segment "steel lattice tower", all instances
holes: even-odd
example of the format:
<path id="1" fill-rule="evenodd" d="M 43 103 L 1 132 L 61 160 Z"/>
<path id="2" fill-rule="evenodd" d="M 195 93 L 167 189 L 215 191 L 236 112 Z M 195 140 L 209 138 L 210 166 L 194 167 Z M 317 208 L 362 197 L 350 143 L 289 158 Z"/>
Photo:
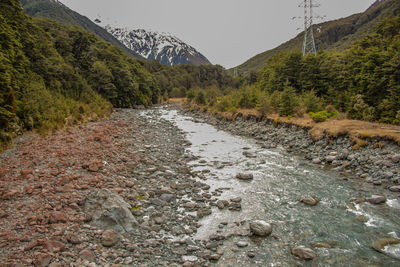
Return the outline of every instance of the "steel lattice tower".
<path id="1" fill-rule="evenodd" d="M 303 55 L 309 54 L 313 54 L 316 55 L 316 48 L 313 31 L 313 18 L 314 20 L 313 12 L 313 8 L 317 6 L 313 4 L 313 0 L 304 0 L 304 36 L 303 51 Z"/>

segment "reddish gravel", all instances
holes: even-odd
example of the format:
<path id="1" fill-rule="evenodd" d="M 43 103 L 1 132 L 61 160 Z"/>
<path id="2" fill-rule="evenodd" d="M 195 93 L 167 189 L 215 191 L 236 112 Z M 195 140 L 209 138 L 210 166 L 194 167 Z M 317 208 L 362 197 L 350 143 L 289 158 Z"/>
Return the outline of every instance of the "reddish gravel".
<path id="1" fill-rule="evenodd" d="M 27 138 L 11 150 L 6 152 L 1 156 L 0 175 L 0 266 L 11 266 L 46 265 L 55 258 L 63 257 L 63 264 L 78 257 L 85 258 L 92 257 L 92 252 L 81 249 L 75 245 L 81 243 L 90 236 L 85 228 L 85 234 L 79 235 L 83 225 L 92 219 L 82 211 L 82 206 L 88 193 L 95 188 L 109 188 L 122 195 L 132 193 L 135 189 L 135 183 L 125 181 L 120 175 L 129 172 L 139 161 L 139 157 L 135 153 L 134 145 L 126 137 L 136 133 L 135 125 L 126 121 L 122 118 L 114 118 L 110 120 L 91 123 L 44 138 L 39 137 Z"/>

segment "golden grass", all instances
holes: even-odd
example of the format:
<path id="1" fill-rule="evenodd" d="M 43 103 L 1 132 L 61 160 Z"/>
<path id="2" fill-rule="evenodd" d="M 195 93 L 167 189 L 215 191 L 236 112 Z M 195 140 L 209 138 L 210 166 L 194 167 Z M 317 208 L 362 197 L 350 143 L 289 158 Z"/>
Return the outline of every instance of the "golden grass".
<path id="1" fill-rule="evenodd" d="M 185 98 L 169 98 L 168 101 L 168 103 L 181 103 L 185 101 L 187 99 Z"/>

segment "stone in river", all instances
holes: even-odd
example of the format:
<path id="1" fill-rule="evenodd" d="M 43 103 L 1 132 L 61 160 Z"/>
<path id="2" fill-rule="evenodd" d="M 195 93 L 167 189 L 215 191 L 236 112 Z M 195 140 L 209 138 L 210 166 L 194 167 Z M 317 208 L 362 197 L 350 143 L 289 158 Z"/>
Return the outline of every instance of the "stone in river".
<path id="1" fill-rule="evenodd" d="M 305 197 L 303 198 L 299 201 L 305 204 L 310 206 L 314 206 L 318 204 L 319 201 L 311 197 Z"/>
<path id="2" fill-rule="evenodd" d="M 309 248 L 307 248 L 303 246 L 299 246 L 297 247 L 292 249 L 291 251 L 292 255 L 293 255 L 301 259 L 306 260 L 311 260 L 318 256 L 317 255 L 315 251 Z"/>
<path id="3" fill-rule="evenodd" d="M 248 246 L 248 242 L 243 241 L 239 241 L 235 244 L 239 247 L 247 247 Z"/>
<path id="4" fill-rule="evenodd" d="M 369 203 L 377 205 L 375 204 L 381 204 L 386 202 L 386 197 L 383 196 L 373 195 L 372 196 L 366 199 Z"/>
<path id="5" fill-rule="evenodd" d="M 254 178 L 253 174 L 247 173 L 238 173 L 236 176 L 237 179 L 244 180 L 252 180 Z"/>
<path id="6" fill-rule="evenodd" d="M 266 236 L 270 235 L 272 231 L 272 227 L 271 224 L 261 220 L 257 220 L 250 223 L 250 230 L 254 235 L 261 236 Z"/>

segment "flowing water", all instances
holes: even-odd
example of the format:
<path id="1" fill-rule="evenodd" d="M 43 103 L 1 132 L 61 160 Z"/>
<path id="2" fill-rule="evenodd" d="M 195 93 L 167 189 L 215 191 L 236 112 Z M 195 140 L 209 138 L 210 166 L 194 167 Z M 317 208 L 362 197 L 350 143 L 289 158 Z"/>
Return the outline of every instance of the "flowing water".
<path id="1" fill-rule="evenodd" d="M 219 199 L 228 200 L 234 197 L 242 197 L 242 211 L 220 210 L 214 206 L 212 214 L 203 218 L 195 238 L 208 240 L 209 236 L 219 231 L 223 234 L 248 232 L 248 220 L 261 219 L 273 224 L 273 235 L 266 238 L 252 238 L 236 235 L 224 241 L 224 245 L 220 249 L 225 253 L 216 264 L 222 266 L 303 266 L 400 266 L 400 255 L 399 246 L 386 247 L 387 255 L 377 252 L 371 248 L 371 243 L 377 239 L 400 236 L 400 204 L 396 195 L 364 183 L 360 180 L 348 179 L 333 171 L 322 169 L 285 152 L 282 148 L 264 149 L 255 140 L 232 135 L 208 124 L 180 114 L 175 110 L 160 108 L 161 118 L 172 122 L 186 133 L 186 139 L 192 143 L 187 152 L 198 158 L 190 163 L 193 171 L 201 173 L 205 182 L 211 186 L 210 192 L 220 189 Z M 314 248 L 318 255 L 316 259 L 304 263 L 290 255 L 290 248 L 300 245 L 312 248 L 315 243 L 327 243 L 332 248 Z M 369 197 L 372 193 L 387 195 L 388 201 L 381 205 L 373 205 L 366 203 L 357 204 L 353 199 Z M 298 201 L 306 195 L 320 200 L 317 206 L 309 207 Z M 235 175 L 240 172 L 254 174 L 254 179 L 248 182 L 236 179 Z M 237 241 L 245 241 L 249 243 L 248 247 L 239 248 L 235 245 Z M 247 255 L 250 250 L 257 256 L 250 259 Z M 228 225 L 222 227 L 221 222 Z"/>

